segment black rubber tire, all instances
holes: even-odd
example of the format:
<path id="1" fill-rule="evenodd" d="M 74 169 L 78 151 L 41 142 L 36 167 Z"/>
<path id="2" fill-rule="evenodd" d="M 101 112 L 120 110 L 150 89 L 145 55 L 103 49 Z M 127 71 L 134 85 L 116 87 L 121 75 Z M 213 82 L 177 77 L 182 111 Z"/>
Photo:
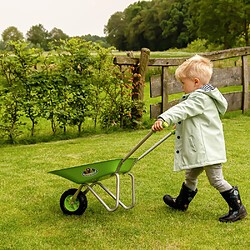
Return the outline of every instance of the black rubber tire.
<path id="1" fill-rule="evenodd" d="M 71 197 L 76 193 L 77 189 L 69 189 L 63 193 L 60 199 L 60 206 L 64 214 L 71 215 L 82 215 L 85 211 L 87 207 L 87 200 L 86 195 L 81 192 L 78 194 L 77 199 L 73 207 L 73 205 L 72 205 L 72 209 L 70 208 L 71 204 L 67 203 L 70 198 Z"/>

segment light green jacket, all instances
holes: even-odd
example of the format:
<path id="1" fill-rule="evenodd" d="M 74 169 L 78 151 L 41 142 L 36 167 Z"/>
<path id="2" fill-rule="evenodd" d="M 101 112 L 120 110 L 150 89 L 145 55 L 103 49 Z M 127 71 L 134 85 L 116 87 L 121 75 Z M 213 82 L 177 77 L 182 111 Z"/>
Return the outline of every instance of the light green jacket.
<path id="1" fill-rule="evenodd" d="M 180 100 L 180 103 L 171 108 L 159 116 L 159 118 L 167 122 L 169 126 L 176 124 L 175 145 L 174 171 L 177 171 L 194 168 L 212 165 L 226 162 L 226 157 L 225 144 L 222 125 L 219 114 L 225 114 L 228 105 L 226 100 L 216 87 L 214 90 L 206 91 L 199 89 L 189 94 L 184 95 Z"/>

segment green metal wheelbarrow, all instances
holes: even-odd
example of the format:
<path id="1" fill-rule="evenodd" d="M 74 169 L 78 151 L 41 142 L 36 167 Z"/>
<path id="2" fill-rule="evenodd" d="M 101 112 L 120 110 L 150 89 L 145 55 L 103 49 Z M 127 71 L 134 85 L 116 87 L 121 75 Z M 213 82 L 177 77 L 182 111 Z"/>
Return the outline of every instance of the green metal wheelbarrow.
<path id="1" fill-rule="evenodd" d="M 105 161 L 63 169 L 49 172 L 67 179 L 80 185 L 78 189 L 69 189 L 63 193 L 60 199 L 60 206 L 64 214 L 73 215 L 82 215 L 87 207 L 87 200 L 86 195 L 90 190 L 93 194 L 108 211 L 112 212 L 116 210 L 120 204 L 124 209 L 130 209 L 134 207 L 135 203 L 135 187 L 134 176 L 129 172 L 136 163 L 159 145 L 173 134 L 176 132 L 173 130 L 138 158 L 129 158 L 133 153 L 155 132 L 151 131 L 122 159 L 118 159 Z M 124 205 L 119 199 L 120 189 L 120 174 L 127 174 L 131 177 L 132 187 L 132 204 L 129 206 Z M 105 191 L 115 200 L 115 204 L 114 208 L 110 208 L 93 189 L 94 185 L 98 185 Z M 100 181 L 112 177 L 110 176 L 115 176 L 116 180 L 116 195 L 109 191 Z M 83 187 L 85 187 L 85 191 L 81 191 Z"/>

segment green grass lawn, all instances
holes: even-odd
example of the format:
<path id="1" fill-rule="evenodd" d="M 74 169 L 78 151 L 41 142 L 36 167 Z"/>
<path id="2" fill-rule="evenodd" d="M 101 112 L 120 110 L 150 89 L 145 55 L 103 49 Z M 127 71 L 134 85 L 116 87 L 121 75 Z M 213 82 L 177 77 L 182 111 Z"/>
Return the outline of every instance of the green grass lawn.
<path id="1" fill-rule="evenodd" d="M 229 211 L 227 205 L 218 192 L 210 186 L 204 173 L 199 178 L 198 193 L 186 212 L 174 211 L 166 206 L 162 200 L 162 196 L 167 193 L 177 195 L 184 179 L 184 172 L 172 172 L 173 160 L 174 138 L 170 137 L 166 142 L 136 164 L 131 171 L 135 177 L 136 197 L 136 206 L 130 210 L 119 209 L 112 213 L 108 212 L 91 193 L 87 193 L 88 207 L 82 216 L 65 216 L 60 209 L 59 202 L 61 194 L 69 188 L 77 188 L 78 185 L 57 176 L 48 174 L 48 171 L 117 158 L 122 158 L 147 134 L 148 130 L 135 131 L 95 135 L 84 138 L 30 145 L 5 146 L 1 147 L 0 164 L 1 185 L 0 202 L 1 217 L 0 222 L 0 249 L 168 249 L 174 248 L 183 249 L 249 249 L 249 215 L 244 220 L 229 224 L 219 223 L 218 218 Z M 238 113 L 234 115 L 228 115 L 223 119 L 228 161 L 224 166 L 224 177 L 233 185 L 238 185 L 243 202 L 249 213 L 250 203 L 248 192 L 250 187 L 248 178 L 250 174 L 249 161 L 249 148 L 250 120 L 249 115 L 242 115 Z M 152 145 L 163 137 L 167 131 L 153 135 L 133 156 L 137 157 Z M 122 186 L 122 199 L 126 202 L 130 202 L 130 185 L 126 176 L 121 176 Z M 102 182 L 114 191 L 115 180 L 111 178 Z M 115 203 L 101 193 L 108 204 L 111 206 Z"/>

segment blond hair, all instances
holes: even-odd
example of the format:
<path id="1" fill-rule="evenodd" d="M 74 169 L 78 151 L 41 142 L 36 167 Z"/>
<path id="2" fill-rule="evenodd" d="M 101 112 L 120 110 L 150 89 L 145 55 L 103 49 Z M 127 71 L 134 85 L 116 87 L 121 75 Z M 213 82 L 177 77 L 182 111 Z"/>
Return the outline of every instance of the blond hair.
<path id="1" fill-rule="evenodd" d="M 210 81 L 212 74 L 213 71 L 212 64 L 209 59 L 206 58 L 198 55 L 195 55 L 187 60 L 178 67 L 175 73 L 176 78 L 180 81 L 185 78 L 189 79 L 194 80 L 194 78 L 199 78 L 200 82 L 204 85 L 208 83 Z"/>

